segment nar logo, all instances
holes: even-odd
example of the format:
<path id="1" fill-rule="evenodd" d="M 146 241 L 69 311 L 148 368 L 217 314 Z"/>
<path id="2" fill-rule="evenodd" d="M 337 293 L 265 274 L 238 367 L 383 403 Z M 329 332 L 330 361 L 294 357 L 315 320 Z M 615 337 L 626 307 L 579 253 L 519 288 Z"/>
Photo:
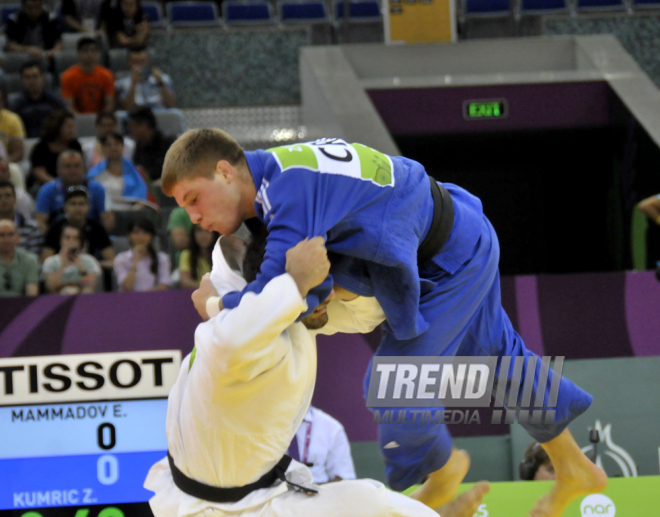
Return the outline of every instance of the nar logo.
<path id="1" fill-rule="evenodd" d="M 593 494 L 585 497 L 580 506 L 581 514 L 582 517 L 590 517 L 594 516 L 605 517 L 615 517 L 616 512 L 616 508 L 612 500 L 608 497 L 602 494 Z"/>

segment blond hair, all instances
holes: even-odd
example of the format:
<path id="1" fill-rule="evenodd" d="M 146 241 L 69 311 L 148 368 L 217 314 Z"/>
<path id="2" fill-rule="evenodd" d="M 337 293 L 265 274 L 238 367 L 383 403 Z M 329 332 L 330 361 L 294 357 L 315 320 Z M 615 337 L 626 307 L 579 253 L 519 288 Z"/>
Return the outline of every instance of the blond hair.
<path id="1" fill-rule="evenodd" d="M 181 180 L 198 176 L 212 178 L 215 170 L 215 165 L 218 161 L 225 160 L 233 166 L 246 164 L 245 154 L 241 146 L 232 136 L 221 130 L 213 128 L 188 130 L 173 143 L 166 154 L 161 177 L 161 187 L 164 194 L 171 196 L 175 185 Z M 201 171 L 197 166 L 206 161 L 210 167 Z"/>

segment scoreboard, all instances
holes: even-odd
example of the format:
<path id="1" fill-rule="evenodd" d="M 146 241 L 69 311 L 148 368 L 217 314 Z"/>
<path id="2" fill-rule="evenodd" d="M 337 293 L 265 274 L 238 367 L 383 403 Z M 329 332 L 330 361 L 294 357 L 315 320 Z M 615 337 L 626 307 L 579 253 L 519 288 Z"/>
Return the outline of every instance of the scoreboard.
<path id="1" fill-rule="evenodd" d="M 142 487 L 150 467 L 166 455 L 167 445 L 165 430 L 167 396 L 177 377 L 181 360 L 180 350 L 27 357 L 0 360 L 0 516 L 46 517 L 55 516 L 88 517 L 123 517 L 127 515 L 149 515 L 146 503 L 153 494 Z"/>

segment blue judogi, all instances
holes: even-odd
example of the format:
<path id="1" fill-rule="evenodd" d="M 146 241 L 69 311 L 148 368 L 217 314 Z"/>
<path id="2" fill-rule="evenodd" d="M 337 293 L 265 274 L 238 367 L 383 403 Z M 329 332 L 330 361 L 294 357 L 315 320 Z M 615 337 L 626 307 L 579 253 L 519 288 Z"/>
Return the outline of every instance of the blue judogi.
<path id="1" fill-rule="evenodd" d="M 333 282 L 362 296 L 376 296 L 387 318 L 378 355 L 397 356 L 469 355 L 502 356 L 531 356 L 501 306 L 498 266 L 499 246 L 494 230 L 485 216 L 479 199 L 456 185 L 443 184 L 452 197 L 454 208 L 454 223 L 448 241 L 434 258 L 421 266 L 417 262 L 417 251 L 432 223 L 433 205 L 428 176 L 420 163 L 401 157 L 389 157 L 363 146 L 332 140 L 323 140 L 308 144 L 246 153 L 247 162 L 258 192 L 255 205 L 258 216 L 270 230 L 260 275 L 240 293 L 229 293 L 223 297 L 224 307 L 234 308 L 246 291 L 260 292 L 270 279 L 285 272 L 285 252 L 305 237 L 324 236 L 331 261 L 331 276 L 306 297 L 310 312 L 329 295 Z M 425 424 L 415 425 L 383 424 L 379 426 L 379 439 L 385 459 L 388 484 L 399 491 L 419 481 L 445 464 L 451 451 L 451 438 L 445 424 Z M 591 396 L 563 378 L 554 425 L 524 426 L 541 443 L 556 436 L 591 404 Z"/>

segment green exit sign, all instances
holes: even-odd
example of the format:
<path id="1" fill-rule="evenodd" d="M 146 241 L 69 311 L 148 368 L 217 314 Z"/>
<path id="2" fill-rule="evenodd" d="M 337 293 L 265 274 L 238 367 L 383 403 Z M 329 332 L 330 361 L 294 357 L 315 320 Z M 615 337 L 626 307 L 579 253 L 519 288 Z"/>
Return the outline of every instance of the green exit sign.
<path id="1" fill-rule="evenodd" d="M 464 118 L 467 120 L 479 120 L 505 118 L 508 114 L 508 108 L 506 100 L 502 99 L 495 100 L 465 101 L 463 106 L 464 110 Z"/>

